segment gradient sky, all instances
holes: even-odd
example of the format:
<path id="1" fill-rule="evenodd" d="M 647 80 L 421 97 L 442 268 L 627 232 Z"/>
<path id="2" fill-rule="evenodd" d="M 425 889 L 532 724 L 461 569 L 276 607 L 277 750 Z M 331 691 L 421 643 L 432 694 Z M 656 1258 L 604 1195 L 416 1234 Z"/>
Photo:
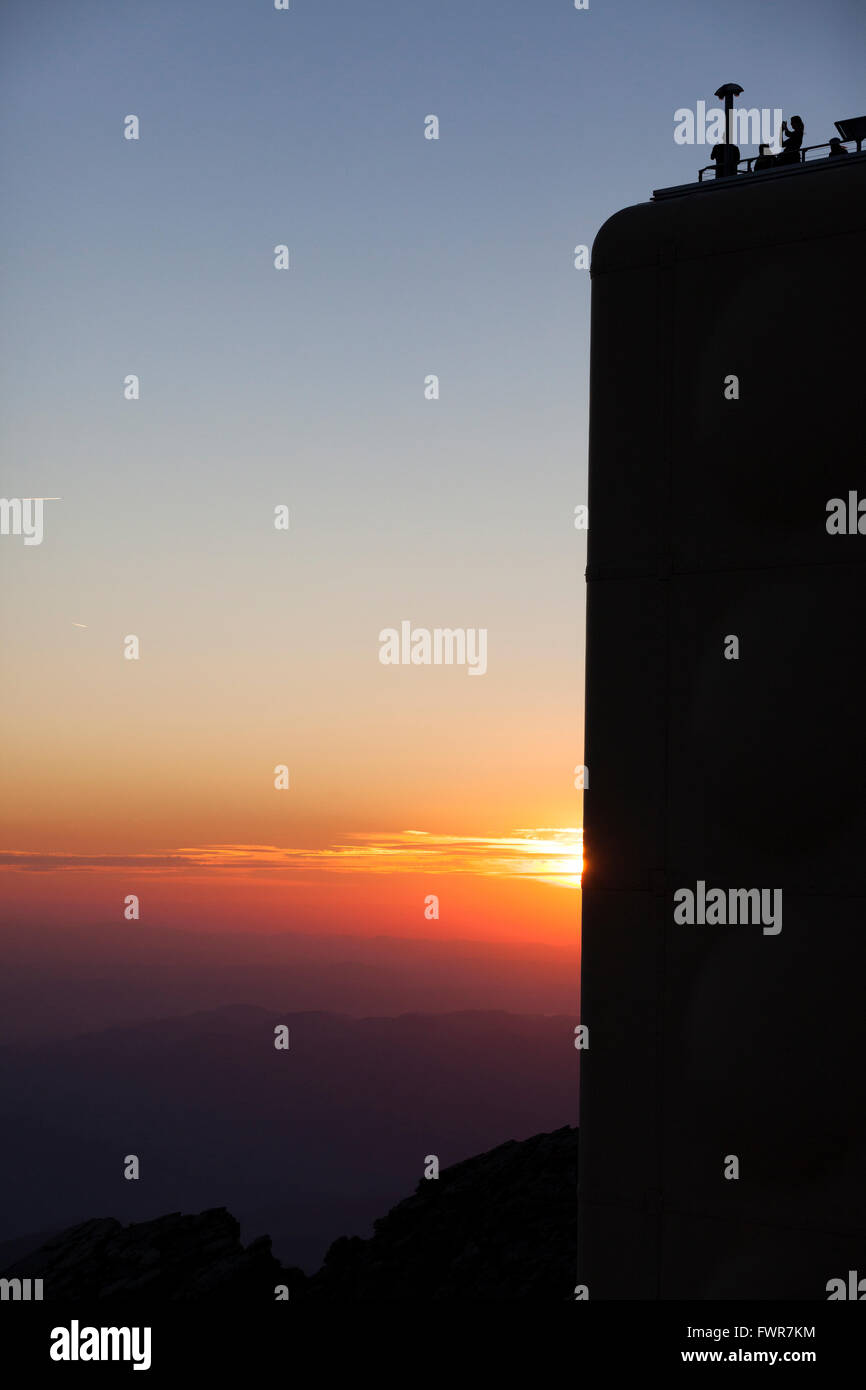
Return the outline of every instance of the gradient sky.
<path id="1" fill-rule="evenodd" d="M 555 937 L 568 928 L 557 882 L 573 859 L 581 810 L 572 770 L 582 759 L 583 537 L 572 518 L 586 491 L 589 280 L 571 261 L 613 211 L 694 176 L 708 152 L 675 145 L 673 114 L 734 79 L 745 88 L 742 102 L 804 116 L 807 144 L 830 137 L 834 120 L 866 110 L 861 71 L 866 19 L 860 0 L 786 3 L 596 0 L 582 13 L 567 0 L 330 3 L 296 0 L 285 14 L 266 0 L 144 0 L 132 3 L 7 0 L 3 12 L 2 396 L 2 496 L 49 495 L 42 546 L 0 537 L 6 778 L 1 842 L 9 852 L 46 857 L 12 873 L 17 901 L 57 900 L 59 871 L 86 893 L 133 891 L 147 875 L 298 884 L 300 916 L 325 880 L 333 886 L 332 926 L 345 910 L 337 875 L 368 886 L 371 921 L 382 898 L 382 861 L 424 887 L 434 869 L 533 885 L 503 932 Z M 417 625 L 488 629 L 488 671 L 381 666 L 377 634 L 407 618 Z M 420 863 L 409 830 L 426 832 L 434 858 Z M 273 791 L 275 764 L 289 764 L 291 791 Z M 123 400 L 126 373 L 140 375 L 142 400 Z M 273 530 L 275 504 L 291 507 L 291 531 Z M 275 244 L 289 244 L 292 269 L 273 270 Z M 125 634 L 139 635 L 142 660 L 123 660 Z M 141 140 L 121 138 L 126 114 L 140 116 Z M 440 375 L 441 400 L 424 400 L 426 374 Z M 458 924 L 465 932 L 481 899 L 468 896 Z M 422 138 L 428 113 L 440 118 L 439 142 Z"/>

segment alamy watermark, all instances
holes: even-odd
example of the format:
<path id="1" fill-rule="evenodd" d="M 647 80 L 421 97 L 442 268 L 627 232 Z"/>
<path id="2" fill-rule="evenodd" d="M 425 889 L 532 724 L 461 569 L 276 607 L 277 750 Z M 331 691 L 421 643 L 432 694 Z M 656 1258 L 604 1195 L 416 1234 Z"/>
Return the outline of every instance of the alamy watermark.
<path id="1" fill-rule="evenodd" d="M 24 536 L 24 545 L 40 545 L 43 539 L 43 515 L 45 501 L 62 500 L 58 498 L 30 498 L 0 498 L 0 535 L 9 535 Z"/>
<path id="2" fill-rule="evenodd" d="M 848 1270 L 847 1281 L 839 1277 L 830 1279 L 825 1286 L 829 1301 L 849 1300 L 858 1301 L 866 1301 L 866 1278 L 860 1278 L 857 1270 Z"/>
<path id="3" fill-rule="evenodd" d="M 695 110 L 680 108 L 674 112 L 674 142 L 680 145 L 715 145 L 727 143 L 729 139 L 725 110 L 719 106 L 707 109 L 706 102 L 699 100 Z M 733 107 L 731 111 L 730 143 L 748 145 L 768 144 L 776 154 L 781 150 L 781 131 L 783 112 L 781 108 L 743 108 Z"/>
<path id="4" fill-rule="evenodd" d="M 43 1301 L 43 1279 L 0 1278 L 0 1301 Z"/>
<path id="5" fill-rule="evenodd" d="M 842 498 L 831 498 L 826 504 L 827 517 L 825 524 L 827 533 L 833 535 L 846 535 L 866 534 L 866 498 L 860 499 L 856 490 L 849 490 L 847 501 Z"/>
<path id="6" fill-rule="evenodd" d="M 677 889 L 674 894 L 674 921 L 683 924 L 718 925 L 763 924 L 763 935 L 778 935 L 782 929 L 782 889 L 711 888 L 707 892 L 705 880 L 698 880 L 695 892 L 688 888 Z"/>
<path id="7" fill-rule="evenodd" d="M 391 628 L 379 631 L 379 662 L 384 665 L 467 665 L 469 675 L 483 675 L 487 669 L 487 629 L 413 628 L 410 621 L 404 619 L 399 630 Z"/>
<path id="8" fill-rule="evenodd" d="M 152 1331 L 150 1327 L 103 1327 L 87 1326 L 81 1327 L 77 1319 L 73 1319 L 69 1327 L 57 1326 L 51 1330 L 50 1358 L 55 1361 L 132 1361 L 134 1371 L 147 1370 L 151 1367 L 151 1345 Z"/>

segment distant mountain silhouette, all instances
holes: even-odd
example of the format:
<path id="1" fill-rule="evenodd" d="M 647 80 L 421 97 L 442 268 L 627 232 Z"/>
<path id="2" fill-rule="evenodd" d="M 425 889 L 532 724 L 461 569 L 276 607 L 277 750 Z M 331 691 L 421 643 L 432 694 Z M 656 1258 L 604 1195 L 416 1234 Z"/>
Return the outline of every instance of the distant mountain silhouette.
<path id="1" fill-rule="evenodd" d="M 64 1232 L 33 1253 L 15 1261 L 2 1273 L 5 1278 L 43 1278 L 44 1301 L 97 1299 L 112 1304 L 206 1300 L 274 1301 L 277 1287 L 284 1284 L 291 1300 L 467 1300 L 534 1299 L 565 1302 L 574 1295 L 576 1252 L 577 1129 L 567 1128 L 511 1142 L 442 1170 L 438 1179 L 420 1179 L 415 1193 L 375 1223 L 372 1239 L 342 1237 L 332 1244 L 318 1273 L 308 1279 L 299 1268 L 281 1268 L 265 1236 L 242 1248 L 239 1223 L 223 1208 L 186 1216 L 177 1213 L 124 1227 L 114 1219 L 91 1220 Z"/>
<path id="2" fill-rule="evenodd" d="M 468 1009 L 501 1010 L 522 1014 L 571 1012 L 576 997 L 578 960 L 576 939 L 559 948 L 536 943 L 317 935 L 295 932 L 263 933 L 250 926 L 238 933 L 194 931 L 149 925 L 147 932 L 119 931 L 113 923 L 54 927 L 30 923 L 4 924 L 0 1003 L 4 1044 L 34 1043 L 224 1007 L 246 1002 L 270 1009 L 289 1007 L 296 1013 L 325 1008 L 334 1013 L 358 1017 L 420 1012 L 445 1013 Z"/>
<path id="3" fill-rule="evenodd" d="M 437 1154 L 442 1169 L 508 1140 L 576 1121 L 578 1057 L 573 1045 L 573 1018 L 481 1012 L 355 1019 L 330 1013 L 289 1013 L 239 1006 L 109 1030 L 54 1043 L 0 1049 L 0 1111 L 4 1116 L 4 1142 L 0 1149 L 0 1239 L 7 1242 L 27 1234 L 62 1231 L 106 1209 L 121 1222 L 147 1222 L 167 1211 L 195 1212 L 225 1206 L 238 1217 L 244 1242 L 268 1230 L 277 1255 L 313 1273 L 336 1235 L 369 1235 L 373 1220 L 422 1179 L 426 1154 Z M 291 1030 L 289 1051 L 274 1049 L 274 1026 L 283 1023 Z M 127 1182 L 123 1174 L 126 1155 L 140 1158 L 140 1179 Z"/>

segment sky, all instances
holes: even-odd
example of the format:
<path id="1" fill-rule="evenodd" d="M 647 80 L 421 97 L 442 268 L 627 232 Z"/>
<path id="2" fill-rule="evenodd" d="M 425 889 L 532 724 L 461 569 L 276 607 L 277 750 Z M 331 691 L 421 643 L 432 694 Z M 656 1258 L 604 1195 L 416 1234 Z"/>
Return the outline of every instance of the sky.
<path id="1" fill-rule="evenodd" d="M 2 16 L 3 242 L 0 341 L 2 497 L 48 497 L 42 545 L 0 535 L 1 700 L 7 733 L 0 859 L 12 919 L 113 919 L 125 894 L 141 894 L 151 920 L 242 928 L 244 924 L 569 943 L 576 932 L 582 798 L 573 773 L 582 760 L 585 533 L 574 529 L 574 508 L 586 500 L 590 277 L 573 259 L 614 211 L 693 177 L 709 152 L 674 142 L 674 112 L 737 80 L 745 103 L 803 115 L 808 145 L 834 134 L 833 121 L 866 110 L 861 68 L 866 19 L 859 0 L 787 3 L 596 0 L 583 12 L 564 0 L 368 3 L 250 0 L 6 1 Z M 487 667 L 381 664 L 380 632 L 411 625 L 487 631 Z M 440 918 L 424 917 L 426 894 L 440 896 Z M 127 115 L 139 116 L 140 139 L 123 138 Z M 124 399 L 124 378 L 135 373 L 141 398 Z M 276 246 L 289 247 L 289 270 L 274 269 Z M 289 768 L 289 789 L 275 790 L 274 768 Z M 289 530 L 273 527 L 278 505 L 289 507 Z M 124 658 L 126 636 L 139 638 L 139 660 Z M 425 139 L 427 116 L 439 118 L 439 140 Z M 429 375 L 439 377 L 439 399 L 424 398 Z"/>

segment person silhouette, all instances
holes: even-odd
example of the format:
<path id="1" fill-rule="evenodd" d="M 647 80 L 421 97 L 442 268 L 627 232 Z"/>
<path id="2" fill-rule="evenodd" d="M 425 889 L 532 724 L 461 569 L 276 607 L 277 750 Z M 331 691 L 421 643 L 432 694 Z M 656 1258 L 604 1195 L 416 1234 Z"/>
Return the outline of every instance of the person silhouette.
<path id="1" fill-rule="evenodd" d="M 759 144 L 759 154 L 753 166 L 753 172 L 758 172 L 772 167 L 775 162 L 775 158 L 770 151 L 770 144 Z"/>
<path id="2" fill-rule="evenodd" d="M 737 168 L 740 158 L 740 152 L 737 146 L 730 144 L 718 144 L 713 147 L 710 156 L 716 167 L 716 178 L 732 176 L 737 175 Z"/>
<path id="3" fill-rule="evenodd" d="M 804 135 L 804 124 L 801 118 L 796 115 L 791 118 L 790 129 L 787 122 L 783 121 L 781 129 L 782 135 L 782 150 L 776 157 L 776 164 L 800 163 L 800 152 Z"/>
<path id="4" fill-rule="evenodd" d="M 849 153 L 839 137 L 832 137 L 829 141 L 830 151 L 828 157 L 845 156 Z"/>

